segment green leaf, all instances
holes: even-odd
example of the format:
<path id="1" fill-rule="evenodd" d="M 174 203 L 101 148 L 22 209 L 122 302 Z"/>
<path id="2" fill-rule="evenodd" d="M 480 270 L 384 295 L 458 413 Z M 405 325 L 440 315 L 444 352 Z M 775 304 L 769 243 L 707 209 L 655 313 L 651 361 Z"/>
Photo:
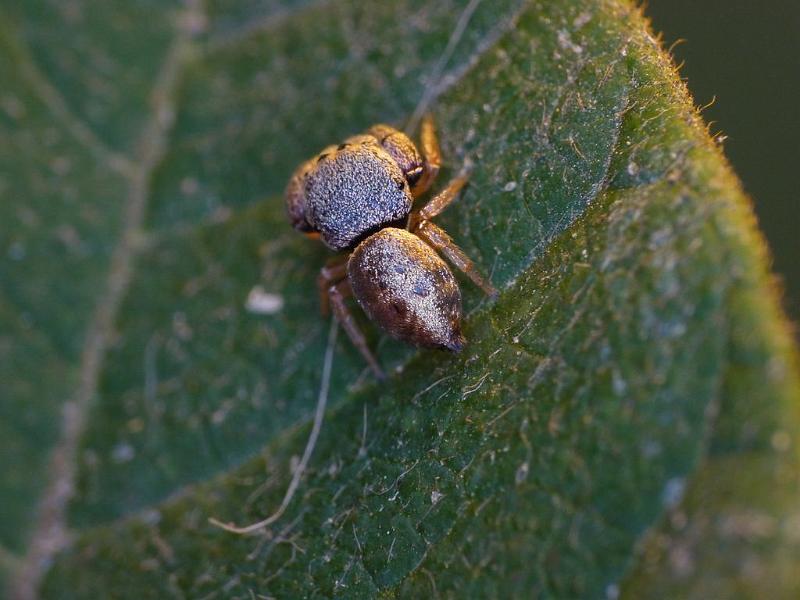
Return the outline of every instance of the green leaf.
<path id="1" fill-rule="evenodd" d="M 746 596 L 793 597 L 800 591 L 798 358 L 775 292 L 749 204 L 638 9 L 618 0 L 525 0 L 368 3 L 340 0 L 155 3 L 90 2 L 78 5 L 41 1 L 5 8 L 0 18 L 0 132 L 0 195 L 0 375 L 2 391 L 0 562 L 12 596 L 28 597 L 39 583 L 44 597 L 273 597 Z M 280 194 L 293 167 L 322 147 L 382 120 L 402 125 L 422 103 L 435 115 L 445 156 L 441 185 L 469 159 L 475 166 L 469 187 L 439 221 L 502 291 L 495 303 L 464 281 L 468 346 L 459 356 L 398 347 L 360 318 L 382 363 L 395 373 L 386 385 L 377 385 L 344 335 L 337 340 L 328 411 L 308 470 L 284 516 L 259 536 L 242 537 L 214 528 L 208 518 L 248 524 L 277 509 L 305 446 L 319 387 L 329 325 L 319 316 L 314 279 L 327 254 L 287 226 Z M 247 295 L 256 287 L 283 299 L 283 308 L 268 316 L 247 309 Z"/>

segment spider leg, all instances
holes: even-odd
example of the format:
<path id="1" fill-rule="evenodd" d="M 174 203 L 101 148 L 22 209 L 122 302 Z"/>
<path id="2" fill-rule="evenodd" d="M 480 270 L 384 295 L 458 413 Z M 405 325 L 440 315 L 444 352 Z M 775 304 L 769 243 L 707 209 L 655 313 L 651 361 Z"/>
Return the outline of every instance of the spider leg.
<path id="1" fill-rule="evenodd" d="M 447 187 L 433 197 L 425 206 L 420 209 L 418 213 L 420 221 L 429 220 L 443 212 L 457 197 L 459 193 L 468 180 L 468 175 L 465 173 L 456 177 L 448 183 Z"/>
<path id="2" fill-rule="evenodd" d="M 412 232 L 418 236 L 435 249 L 443 254 L 454 266 L 460 270 L 487 294 L 492 297 L 496 297 L 498 293 L 491 283 L 481 275 L 472 261 L 454 242 L 445 231 L 430 221 L 424 220 L 416 225 Z"/>
<path id="3" fill-rule="evenodd" d="M 441 164 L 441 154 L 439 145 L 432 116 L 428 113 L 422 120 L 420 135 L 420 141 L 421 151 L 425 161 L 425 170 L 422 177 L 413 190 L 413 194 L 416 199 L 428 190 L 438 174 Z"/>
<path id="4" fill-rule="evenodd" d="M 352 291 L 349 281 L 345 279 L 337 284 L 330 286 L 328 292 L 335 317 L 348 335 L 351 341 L 360 352 L 374 373 L 377 379 L 384 380 L 386 376 L 368 346 L 364 336 L 344 302 L 345 297 L 351 295 Z"/>
<path id="5" fill-rule="evenodd" d="M 317 279 L 317 285 L 319 293 L 320 303 L 320 311 L 323 317 L 327 317 L 330 313 L 329 296 L 328 291 L 332 284 L 339 282 L 347 276 L 347 257 L 336 257 L 330 261 L 321 269 Z"/>

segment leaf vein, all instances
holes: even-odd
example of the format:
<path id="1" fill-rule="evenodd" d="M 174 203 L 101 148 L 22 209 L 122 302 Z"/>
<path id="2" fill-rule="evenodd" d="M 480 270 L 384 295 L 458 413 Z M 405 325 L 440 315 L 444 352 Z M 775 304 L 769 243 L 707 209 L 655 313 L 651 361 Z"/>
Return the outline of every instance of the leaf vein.
<path id="1" fill-rule="evenodd" d="M 144 220 L 152 174 L 166 152 L 168 136 L 175 118 L 175 105 L 180 75 L 184 66 L 191 56 L 192 32 L 185 28 L 177 28 L 174 40 L 166 54 L 152 90 L 153 108 L 151 116 L 143 130 L 139 146 L 139 159 L 132 172 L 125 202 L 125 225 L 111 259 L 105 291 L 96 307 L 87 331 L 86 341 L 80 364 L 78 386 L 69 401 L 65 403 L 60 436 L 51 456 L 45 490 L 39 503 L 37 524 L 31 536 L 27 552 L 20 567 L 10 581 L 11 596 L 22 600 L 35 599 L 39 583 L 53 555 L 67 544 L 70 538 L 66 521 L 67 507 L 73 492 L 78 448 L 97 387 L 106 351 L 112 335 L 114 321 L 132 276 L 134 259 L 139 251 L 138 241 Z M 202 10 L 197 0 L 186 0 L 185 11 L 189 17 L 201 16 Z"/>
<path id="2" fill-rule="evenodd" d="M 208 41 L 208 50 L 212 53 L 228 48 L 244 41 L 251 37 L 273 29 L 296 15 L 331 4 L 332 0 L 311 0 L 291 8 L 280 8 L 257 19 L 250 20 L 243 26 L 211 36 Z"/>
<path id="3" fill-rule="evenodd" d="M 129 179 L 133 177 L 136 167 L 129 158 L 106 145 L 95 133 L 92 128 L 72 111 L 59 91 L 40 70 L 31 54 L 27 44 L 7 26 L 8 18 L 0 12 L 0 32 L 8 41 L 15 56 L 15 63 L 20 67 L 22 75 L 36 95 L 59 122 L 63 124 L 73 137 L 101 162 L 119 174 Z"/>

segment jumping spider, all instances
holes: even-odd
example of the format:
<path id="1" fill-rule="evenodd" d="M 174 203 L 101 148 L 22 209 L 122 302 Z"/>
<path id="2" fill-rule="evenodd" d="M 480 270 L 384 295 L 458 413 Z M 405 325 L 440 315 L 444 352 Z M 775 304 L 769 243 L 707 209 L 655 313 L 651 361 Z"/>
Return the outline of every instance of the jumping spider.
<path id="1" fill-rule="evenodd" d="M 426 116 L 420 129 L 421 153 L 407 135 L 387 125 L 377 125 L 337 146 L 329 146 L 315 157 L 301 164 L 290 179 L 285 195 L 288 215 L 295 229 L 321 239 L 332 250 L 349 252 L 323 268 L 318 278 L 322 312 L 327 315 L 331 306 L 336 317 L 378 378 L 385 377 L 343 299 L 352 294 L 371 320 L 390 335 L 417 346 L 442 348 L 459 352 L 466 342 L 460 328 L 462 310 L 460 289 L 449 267 L 438 255 L 437 250 L 488 294 L 494 296 L 497 291 L 476 269 L 473 263 L 442 229 L 430 221 L 455 199 L 468 178 L 463 174 L 457 177 L 420 209 L 412 212 L 413 201 L 429 189 L 440 168 L 440 152 L 432 119 Z"/>

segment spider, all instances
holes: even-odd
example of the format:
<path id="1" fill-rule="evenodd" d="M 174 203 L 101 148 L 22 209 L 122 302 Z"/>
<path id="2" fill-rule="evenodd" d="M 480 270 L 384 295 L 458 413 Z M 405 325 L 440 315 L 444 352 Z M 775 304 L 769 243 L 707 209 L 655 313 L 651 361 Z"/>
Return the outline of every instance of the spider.
<path id="1" fill-rule="evenodd" d="M 452 271 L 438 255 L 437 250 L 490 296 L 496 296 L 496 290 L 446 232 L 431 221 L 455 199 L 468 179 L 467 173 L 461 173 L 419 210 L 412 211 L 413 202 L 430 188 L 439 171 L 441 158 L 433 120 L 429 115 L 421 122 L 420 151 L 406 134 L 388 125 L 374 125 L 366 133 L 348 138 L 342 144 L 329 146 L 316 156 L 300 165 L 290 179 L 285 194 L 288 216 L 295 229 L 322 240 L 332 251 L 347 252 L 322 268 L 318 280 L 322 314 L 327 315 L 332 307 L 335 316 L 378 379 L 384 379 L 384 373 L 344 301 L 351 294 L 371 320 L 391 336 L 417 346 L 439 348 L 459 352 L 467 342 L 461 331 L 461 293 Z"/>

